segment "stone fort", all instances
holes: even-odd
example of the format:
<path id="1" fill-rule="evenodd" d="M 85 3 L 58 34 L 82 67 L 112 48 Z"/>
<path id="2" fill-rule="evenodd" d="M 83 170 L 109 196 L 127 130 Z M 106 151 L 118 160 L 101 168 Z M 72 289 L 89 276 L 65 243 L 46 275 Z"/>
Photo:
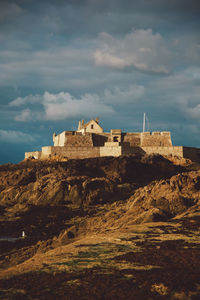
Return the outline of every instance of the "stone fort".
<path id="1" fill-rule="evenodd" d="M 200 161 L 200 149 L 181 146 L 173 146 L 170 132 L 124 132 L 120 129 L 111 129 L 110 132 L 104 132 L 103 128 L 100 126 L 98 117 L 96 120 L 91 120 L 85 124 L 84 120 L 78 122 L 78 129 L 75 131 L 64 131 L 57 135 L 53 133 L 53 140 L 54 146 L 43 146 L 41 151 L 29 152 L 25 152 L 25 159 L 29 158 L 42 159 L 81 159 L 94 157 L 111 156 L 123 156 L 141 153 L 151 154 L 155 153 L 163 155 L 170 155 L 188 158 L 194 161 Z"/>

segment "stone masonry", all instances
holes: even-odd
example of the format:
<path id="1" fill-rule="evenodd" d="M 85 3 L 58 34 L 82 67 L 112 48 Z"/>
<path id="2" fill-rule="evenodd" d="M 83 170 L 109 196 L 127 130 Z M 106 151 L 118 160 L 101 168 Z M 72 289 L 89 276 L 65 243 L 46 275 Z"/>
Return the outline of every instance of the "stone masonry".
<path id="1" fill-rule="evenodd" d="M 200 161 L 200 149 L 180 146 L 173 146 L 172 144 L 170 132 L 130 132 L 126 133 L 121 131 L 121 129 L 113 129 L 109 132 L 104 132 L 103 128 L 99 124 L 99 118 L 95 120 L 91 120 L 87 123 L 84 123 L 84 120 L 79 121 L 77 131 L 64 131 L 58 135 L 53 134 L 53 140 L 54 146 L 50 146 L 42 147 L 42 151 L 30 152 L 25 152 L 25 159 L 29 158 L 42 159 L 80 159 L 92 157 L 111 156 L 131 155 L 139 153 L 145 153 L 149 154 L 156 153 L 163 155 L 170 155 L 189 158 L 195 161 Z"/>

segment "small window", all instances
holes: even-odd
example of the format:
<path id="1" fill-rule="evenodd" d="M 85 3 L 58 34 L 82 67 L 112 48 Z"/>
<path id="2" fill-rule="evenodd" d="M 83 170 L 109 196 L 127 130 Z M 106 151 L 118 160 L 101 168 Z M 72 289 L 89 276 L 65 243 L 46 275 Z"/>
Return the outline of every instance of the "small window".
<path id="1" fill-rule="evenodd" d="M 118 142 L 118 137 L 116 136 L 114 136 L 114 142 Z"/>
<path id="2" fill-rule="evenodd" d="M 92 123 L 91 128 L 92 129 L 94 129 L 94 125 Z"/>

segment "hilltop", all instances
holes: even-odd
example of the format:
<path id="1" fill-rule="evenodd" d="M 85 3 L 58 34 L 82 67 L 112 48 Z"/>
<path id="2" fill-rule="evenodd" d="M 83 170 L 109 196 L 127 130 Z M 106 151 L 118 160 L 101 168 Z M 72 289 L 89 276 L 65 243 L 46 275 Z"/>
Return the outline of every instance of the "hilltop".
<path id="1" fill-rule="evenodd" d="M 200 295 L 197 287 L 199 275 L 199 257 L 200 183 L 200 166 L 189 161 L 172 158 L 170 160 L 159 155 L 136 155 L 134 156 L 89 158 L 80 160 L 73 159 L 65 162 L 29 159 L 17 164 L 8 164 L 0 166 L 0 212 L 0 236 L 19 237 L 24 230 L 27 236 L 25 239 L 20 238 L 14 242 L 1 241 L 0 272 L 1 284 L 0 299 L 25 299 L 29 298 L 52 299 L 57 297 L 64 299 L 139 299 L 171 297 L 171 299 L 194 299 Z M 43 281 L 43 288 L 37 286 L 36 281 Z M 190 271 L 190 278 L 186 276 Z M 182 278 L 182 283 L 177 282 Z"/>

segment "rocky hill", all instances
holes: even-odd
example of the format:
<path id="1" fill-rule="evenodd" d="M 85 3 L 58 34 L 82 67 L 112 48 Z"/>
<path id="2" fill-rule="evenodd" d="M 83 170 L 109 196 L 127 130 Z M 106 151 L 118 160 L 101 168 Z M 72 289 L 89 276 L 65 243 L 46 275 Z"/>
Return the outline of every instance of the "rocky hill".
<path id="1" fill-rule="evenodd" d="M 103 299 L 99 296 L 97 290 L 90 293 L 85 290 L 100 273 L 109 271 L 113 274 L 109 280 L 118 282 L 118 287 L 104 299 L 146 299 L 140 297 L 167 297 L 171 294 L 170 299 L 191 299 L 199 293 L 195 289 L 200 273 L 196 273 L 193 284 L 189 281 L 185 281 L 185 291 L 181 285 L 177 290 L 167 276 L 164 282 L 157 283 L 158 279 L 147 284 L 146 275 L 137 280 L 145 281 L 144 290 L 138 287 L 131 287 L 135 292 L 135 297 L 123 292 L 126 286 L 130 285 L 130 278 L 135 277 L 138 269 L 133 268 L 136 256 L 130 253 L 143 253 L 145 262 L 145 269 L 151 270 L 146 265 L 155 265 L 147 259 L 147 250 L 155 252 L 156 247 L 166 247 L 166 251 L 176 250 L 177 254 L 193 243 L 193 249 L 198 249 L 189 253 L 182 253 L 187 264 L 188 257 L 194 254 L 194 261 L 197 260 L 199 246 L 198 238 L 200 207 L 200 169 L 198 165 L 183 166 L 174 164 L 175 160 L 171 161 L 159 155 L 144 156 L 116 157 L 107 157 L 78 160 L 70 160 L 66 162 L 27 160 L 15 165 L 9 164 L 0 166 L 0 237 L 16 238 L 15 242 L 0 241 L 1 252 L 0 261 L 3 290 L 0 289 L 0 299 L 15 299 L 15 293 L 22 299 L 32 298 L 49 299 L 49 293 L 33 290 L 29 291 L 18 283 L 18 275 L 27 284 L 24 274 L 32 277 L 33 283 L 39 270 L 43 272 L 45 284 L 49 290 L 54 272 L 58 287 L 62 277 L 69 281 L 83 273 L 88 279 L 87 284 L 72 283 L 73 294 L 65 289 L 52 299 L 59 296 L 63 299 L 78 299 L 79 288 L 86 293 L 85 299 Z M 120 281 L 121 269 L 130 270 L 131 277 Z M 67 257 L 65 262 L 57 261 L 60 251 Z M 83 260 L 88 265 L 77 269 L 78 261 Z M 90 252 L 78 251 L 82 247 L 91 247 Z M 24 230 L 27 237 L 17 239 Z M 162 261 L 164 253 L 157 252 L 158 256 Z M 176 298 L 177 292 L 187 298 Z M 104 278 L 96 286 L 105 285 Z M 112 267 L 107 261 L 112 256 Z M 76 267 L 72 269 L 73 261 L 77 261 Z M 116 267 L 120 261 L 120 265 L 124 265 L 123 269 Z M 10 290 L 11 285 L 15 285 L 15 291 Z M 152 236 L 156 236 L 157 242 L 153 242 Z M 141 265 L 141 258 L 137 256 L 139 265 Z M 187 239 L 188 234 L 192 236 L 191 240 Z M 100 259 L 97 265 L 92 262 Z M 123 293 L 118 297 L 116 293 Z M 44 256 L 47 260 L 44 264 Z"/>

